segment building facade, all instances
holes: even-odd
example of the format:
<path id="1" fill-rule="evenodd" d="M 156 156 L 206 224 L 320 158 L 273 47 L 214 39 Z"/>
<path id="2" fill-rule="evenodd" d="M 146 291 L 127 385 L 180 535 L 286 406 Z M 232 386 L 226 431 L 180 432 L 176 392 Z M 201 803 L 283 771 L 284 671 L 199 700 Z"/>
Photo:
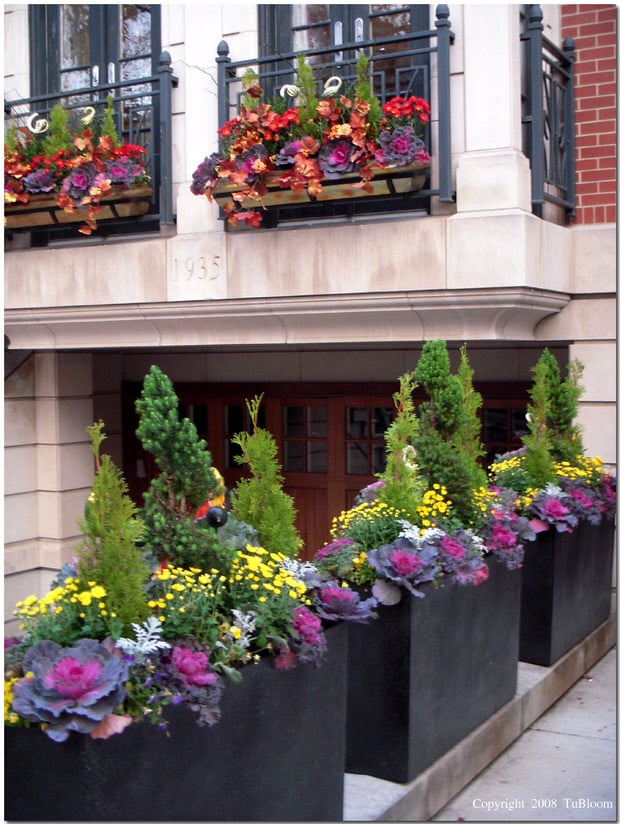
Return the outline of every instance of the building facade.
<path id="1" fill-rule="evenodd" d="M 520 445 L 532 367 L 546 346 L 563 366 L 575 357 L 585 365 L 579 416 L 587 452 L 615 465 L 616 285 L 615 166 L 616 8 L 612 5 L 263 5 L 224 3 L 150 6 L 5 6 L 5 100 L 9 118 L 89 87 L 132 92 L 135 110 L 148 101 L 155 196 L 146 220 L 100 229 L 87 239 L 71 229 L 5 232 L 5 621 L 17 599 L 43 591 L 80 540 L 77 524 L 92 482 L 93 463 L 85 429 L 93 420 L 104 420 L 108 450 L 124 471 L 137 503 L 154 469 L 135 438 L 134 399 L 151 364 L 157 364 L 173 380 L 185 413 L 192 417 L 230 487 L 239 476 L 229 438 L 247 424 L 245 400 L 263 392 L 264 424 L 278 440 L 287 490 L 295 497 L 308 556 L 326 541 L 331 520 L 381 468 L 383 437 L 399 375 L 414 368 L 425 340 L 445 338 L 455 363 L 464 343 L 483 399 L 484 438 L 489 456 Z M 190 193 L 191 173 L 217 146 L 217 126 L 234 108 L 234 88 L 244 62 L 265 71 L 283 55 L 329 49 L 335 63 L 365 47 L 378 64 L 388 42 L 385 95 L 399 91 L 395 77 L 414 77 L 431 100 L 431 178 L 418 199 L 275 212 L 259 230 L 228 231 L 216 205 Z M 420 45 L 404 58 L 389 55 L 393 40 L 414 32 Z M 157 77 L 157 94 L 142 81 Z"/>

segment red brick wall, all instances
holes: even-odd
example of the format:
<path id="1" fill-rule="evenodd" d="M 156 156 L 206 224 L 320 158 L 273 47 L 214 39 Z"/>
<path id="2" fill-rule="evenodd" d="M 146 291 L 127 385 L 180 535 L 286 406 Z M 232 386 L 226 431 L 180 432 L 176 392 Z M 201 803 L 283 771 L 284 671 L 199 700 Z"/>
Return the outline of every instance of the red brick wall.
<path id="1" fill-rule="evenodd" d="M 616 214 L 616 7 L 612 5 L 580 5 L 562 5 L 562 37 L 570 36 L 574 39 L 576 48 L 575 71 L 576 164 L 577 224 L 615 223 Z"/>

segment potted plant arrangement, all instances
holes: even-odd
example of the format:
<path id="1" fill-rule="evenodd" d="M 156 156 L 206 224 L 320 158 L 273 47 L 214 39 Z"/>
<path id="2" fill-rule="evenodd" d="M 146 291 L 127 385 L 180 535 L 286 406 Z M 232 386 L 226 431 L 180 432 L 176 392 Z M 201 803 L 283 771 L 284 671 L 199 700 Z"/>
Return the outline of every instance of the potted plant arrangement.
<path id="1" fill-rule="evenodd" d="M 522 449 L 498 457 L 490 468 L 490 476 L 496 485 L 512 489 L 518 511 L 527 517 L 537 539 L 526 547 L 523 571 L 519 659 L 548 667 L 610 616 L 616 501 L 616 480 L 599 459 L 585 456 L 580 427 L 575 422 L 578 401 L 583 390 L 580 384 L 582 365 L 577 361 L 570 361 L 564 380 L 555 356 L 546 348 L 532 371 L 534 377 L 527 417 L 529 430 Z"/>
<path id="2" fill-rule="evenodd" d="M 409 782 L 515 695 L 517 674 L 522 543 L 534 537 L 525 518 L 517 514 L 511 498 L 487 488 L 484 471 L 476 461 L 482 450 L 477 410 L 482 399 L 473 388 L 465 347 L 461 351 L 461 364 L 457 374 L 451 374 L 445 341 L 427 341 L 415 371 L 400 377 L 400 388 L 394 397 L 396 416 L 386 433 L 386 469 L 377 482 L 362 490 L 356 506 L 334 519 L 331 542 L 316 553 L 316 566 L 360 590 L 369 589 L 379 602 L 379 619 L 364 629 L 364 635 L 349 626 L 346 771 L 367 774 L 392 781 Z M 414 408 L 413 392 L 419 382 L 428 399 Z"/>
<path id="3" fill-rule="evenodd" d="M 49 122 L 33 113 L 25 127 L 12 126 L 6 134 L 4 148 L 5 176 L 5 229 L 42 228 L 60 224 L 83 223 L 78 232 L 88 235 L 97 228 L 97 220 L 131 217 L 146 214 L 151 196 L 150 179 L 145 170 L 143 147 L 120 142 L 113 119 L 112 98 L 109 96 L 100 126 L 95 125 L 95 108 L 86 106 L 77 133 L 70 132 L 68 113 L 58 104 L 51 110 Z"/>
<path id="4" fill-rule="evenodd" d="M 256 495 L 277 524 L 264 520 L 256 525 L 230 518 L 218 504 L 223 491 L 206 446 L 188 419 L 179 419 L 177 398 L 168 377 L 152 366 L 137 404 L 140 417 L 138 435 L 159 466 L 141 511 L 129 500 L 123 475 L 100 449 L 104 436 L 101 421 L 89 428 L 97 472 L 80 526 L 84 536 L 75 559 L 65 566 L 46 596 L 26 598 L 16 606 L 22 621 L 22 637 L 11 639 L 5 651 L 5 812 L 8 820 L 339 820 L 343 814 L 346 621 L 371 621 L 376 601 L 358 596 L 298 558 L 291 526 L 294 510 L 279 487 L 270 434 L 258 429 L 238 436 L 252 475 L 237 503 L 232 489 L 232 512 L 256 510 Z M 255 424 L 259 399 L 249 404 Z"/>
<path id="5" fill-rule="evenodd" d="M 268 206 L 412 192 L 424 187 L 430 160 L 422 138 L 424 128 L 431 118 L 427 101 L 417 97 L 396 97 L 382 105 L 373 94 L 369 77 L 369 58 L 361 53 L 357 63 L 357 81 L 352 89 L 342 90 L 342 80 L 335 76 L 328 79 L 319 98 L 310 66 L 301 55 L 297 61 L 298 86 L 290 84 L 281 88 L 279 100 L 262 101 L 262 91 L 255 73 L 249 69 L 243 77 L 245 92 L 239 114 L 219 129 L 222 149 L 205 158 L 194 172 L 191 191 L 196 195 L 214 199 L 222 206 L 230 225 L 261 226 L 261 211 Z M 290 99 L 299 97 L 298 105 L 290 106 Z"/>

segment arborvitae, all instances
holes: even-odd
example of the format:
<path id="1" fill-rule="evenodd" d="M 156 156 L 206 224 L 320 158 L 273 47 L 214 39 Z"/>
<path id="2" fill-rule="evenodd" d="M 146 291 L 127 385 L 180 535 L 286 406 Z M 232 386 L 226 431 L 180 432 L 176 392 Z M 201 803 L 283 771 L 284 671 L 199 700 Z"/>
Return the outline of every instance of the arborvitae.
<path id="1" fill-rule="evenodd" d="M 56 104 L 50 113 L 49 128 L 48 134 L 43 141 L 43 151 L 50 156 L 61 150 L 73 149 L 73 141 L 69 127 L 69 119 L 67 113 L 60 104 Z"/>
<path id="2" fill-rule="evenodd" d="M 414 375 L 424 388 L 429 399 L 418 406 L 419 433 L 416 444 L 417 458 L 421 472 L 431 484 L 438 483 L 446 486 L 455 517 L 465 526 L 474 525 L 479 517 L 479 509 L 475 506 L 473 493 L 480 485 L 480 469 L 473 459 L 456 445 L 456 440 L 461 437 L 462 429 L 467 422 L 464 399 L 463 385 L 459 377 L 450 374 L 449 358 L 445 341 L 437 340 L 425 343 Z"/>
<path id="3" fill-rule="evenodd" d="M 283 478 L 277 456 L 277 445 L 271 433 L 258 426 L 258 412 L 263 395 L 246 402 L 252 425 L 252 433 L 241 432 L 230 440 L 241 448 L 241 454 L 235 457 L 236 463 L 249 465 L 251 477 L 241 479 L 231 494 L 231 514 L 238 521 L 245 522 L 255 529 L 262 546 L 269 551 L 282 553 L 288 556 L 296 556 L 303 544 L 295 525 L 296 512 L 293 499 L 282 490 Z"/>
<path id="4" fill-rule="evenodd" d="M 386 463 L 385 471 L 378 476 L 384 483 L 379 496 L 382 501 L 406 513 L 407 517 L 415 523 L 416 509 L 424 495 L 425 483 L 419 476 L 415 446 L 418 430 L 418 426 L 413 399 L 413 393 L 417 385 L 412 373 L 407 373 L 400 377 L 400 388 L 393 396 L 396 412 L 394 419 L 385 433 Z"/>
<path id="5" fill-rule="evenodd" d="M 136 432 L 146 450 L 153 454 L 160 473 L 152 482 L 144 497 L 143 519 L 145 526 L 145 543 L 159 559 L 168 559 L 180 566 L 193 566 L 203 569 L 226 562 L 226 551 L 221 547 L 214 530 L 202 520 L 195 524 L 193 514 L 219 485 L 211 467 L 211 457 L 205 441 L 200 438 L 193 423 L 187 418 L 181 419 L 178 410 L 178 399 L 170 379 L 154 364 L 145 378 L 142 394 L 135 404 L 141 422 Z"/>
<path id="6" fill-rule="evenodd" d="M 78 574 L 81 579 L 98 583 L 106 589 L 106 608 L 109 615 L 112 631 L 116 638 L 131 631 L 131 623 L 141 623 L 149 613 L 145 589 L 151 572 L 138 545 L 143 532 L 143 526 L 136 507 L 128 495 L 127 485 L 123 476 L 107 454 L 100 455 L 101 444 L 104 439 L 103 422 L 100 421 L 87 428 L 95 458 L 96 473 L 83 518 L 79 519 L 78 525 L 85 536 L 79 547 Z"/>
<path id="7" fill-rule="evenodd" d="M 115 147 L 119 147 L 119 138 L 114 119 L 113 97 L 109 94 L 106 99 L 106 106 L 103 113 L 103 121 L 101 129 L 101 136 L 109 137 L 112 141 Z"/>
<path id="8" fill-rule="evenodd" d="M 523 442 L 527 449 L 525 467 L 537 486 L 541 487 L 555 480 L 556 474 L 553 466 L 555 461 L 567 461 L 574 463 L 578 455 L 583 453 L 581 429 L 574 421 L 578 410 L 578 401 L 583 389 L 578 385 L 584 368 L 579 361 L 569 362 L 567 378 L 563 382 L 557 360 L 549 350 L 545 349 L 532 370 L 534 378 L 530 395 L 531 401 L 527 406 L 529 434 L 523 437 Z"/>
<path id="9" fill-rule="evenodd" d="M 478 476 L 480 485 L 486 485 L 486 473 L 478 461 L 484 456 L 485 452 L 482 440 L 482 426 L 479 411 L 484 403 L 481 394 L 474 389 L 473 382 L 474 371 L 469 364 L 466 344 L 460 348 L 460 361 L 458 375 L 463 391 L 463 410 L 464 414 L 462 424 L 455 433 L 454 440 L 455 447 L 468 456 L 474 471 Z"/>
<path id="10" fill-rule="evenodd" d="M 312 68 L 303 55 L 299 55 L 297 58 L 296 74 L 300 91 L 299 96 L 299 117 L 301 126 L 308 129 L 308 133 L 318 137 L 320 134 L 320 127 L 315 123 L 309 122 L 316 118 L 316 108 L 319 102 L 316 93 L 316 86 L 313 74 Z"/>
<path id="11" fill-rule="evenodd" d="M 371 124 L 376 128 L 381 120 L 382 114 L 382 109 L 380 100 L 373 94 L 370 73 L 370 59 L 367 55 L 360 53 L 357 60 L 356 70 L 357 74 L 357 81 L 355 89 L 355 93 L 358 98 L 368 103 L 370 107 L 367 117 L 367 122 Z"/>

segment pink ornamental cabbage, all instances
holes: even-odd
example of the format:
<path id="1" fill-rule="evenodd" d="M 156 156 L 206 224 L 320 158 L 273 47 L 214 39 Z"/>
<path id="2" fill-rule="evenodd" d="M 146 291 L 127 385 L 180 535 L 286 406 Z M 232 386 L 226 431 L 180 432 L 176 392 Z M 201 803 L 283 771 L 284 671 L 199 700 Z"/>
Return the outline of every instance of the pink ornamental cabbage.
<path id="1" fill-rule="evenodd" d="M 13 710 L 26 719 L 46 725 L 45 732 L 52 739 L 59 742 L 66 740 L 72 730 L 86 734 L 93 730 L 122 703 L 125 697 L 124 683 L 128 677 L 128 663 L 113 655 L 100 642 L 90 639 L 82 639 L 70 648 L 64 648 L 52 641 L 40 641 L 28 650 L 23 661 L 23 669 L 28 675 L 16 683 L 13 693 Z"/>
<path id="2" fill-rule="evenodd" d="M 216 684 L 217 680 L 216 674 L 208 671 L 209 659 L 205 652 L 201 651 L 196 651 L 184 646 L 178 646 L 174 648 L 172 655 L 172 661 L 180 680 L 185 687 L 196 686 L 211 686 Z"/>

